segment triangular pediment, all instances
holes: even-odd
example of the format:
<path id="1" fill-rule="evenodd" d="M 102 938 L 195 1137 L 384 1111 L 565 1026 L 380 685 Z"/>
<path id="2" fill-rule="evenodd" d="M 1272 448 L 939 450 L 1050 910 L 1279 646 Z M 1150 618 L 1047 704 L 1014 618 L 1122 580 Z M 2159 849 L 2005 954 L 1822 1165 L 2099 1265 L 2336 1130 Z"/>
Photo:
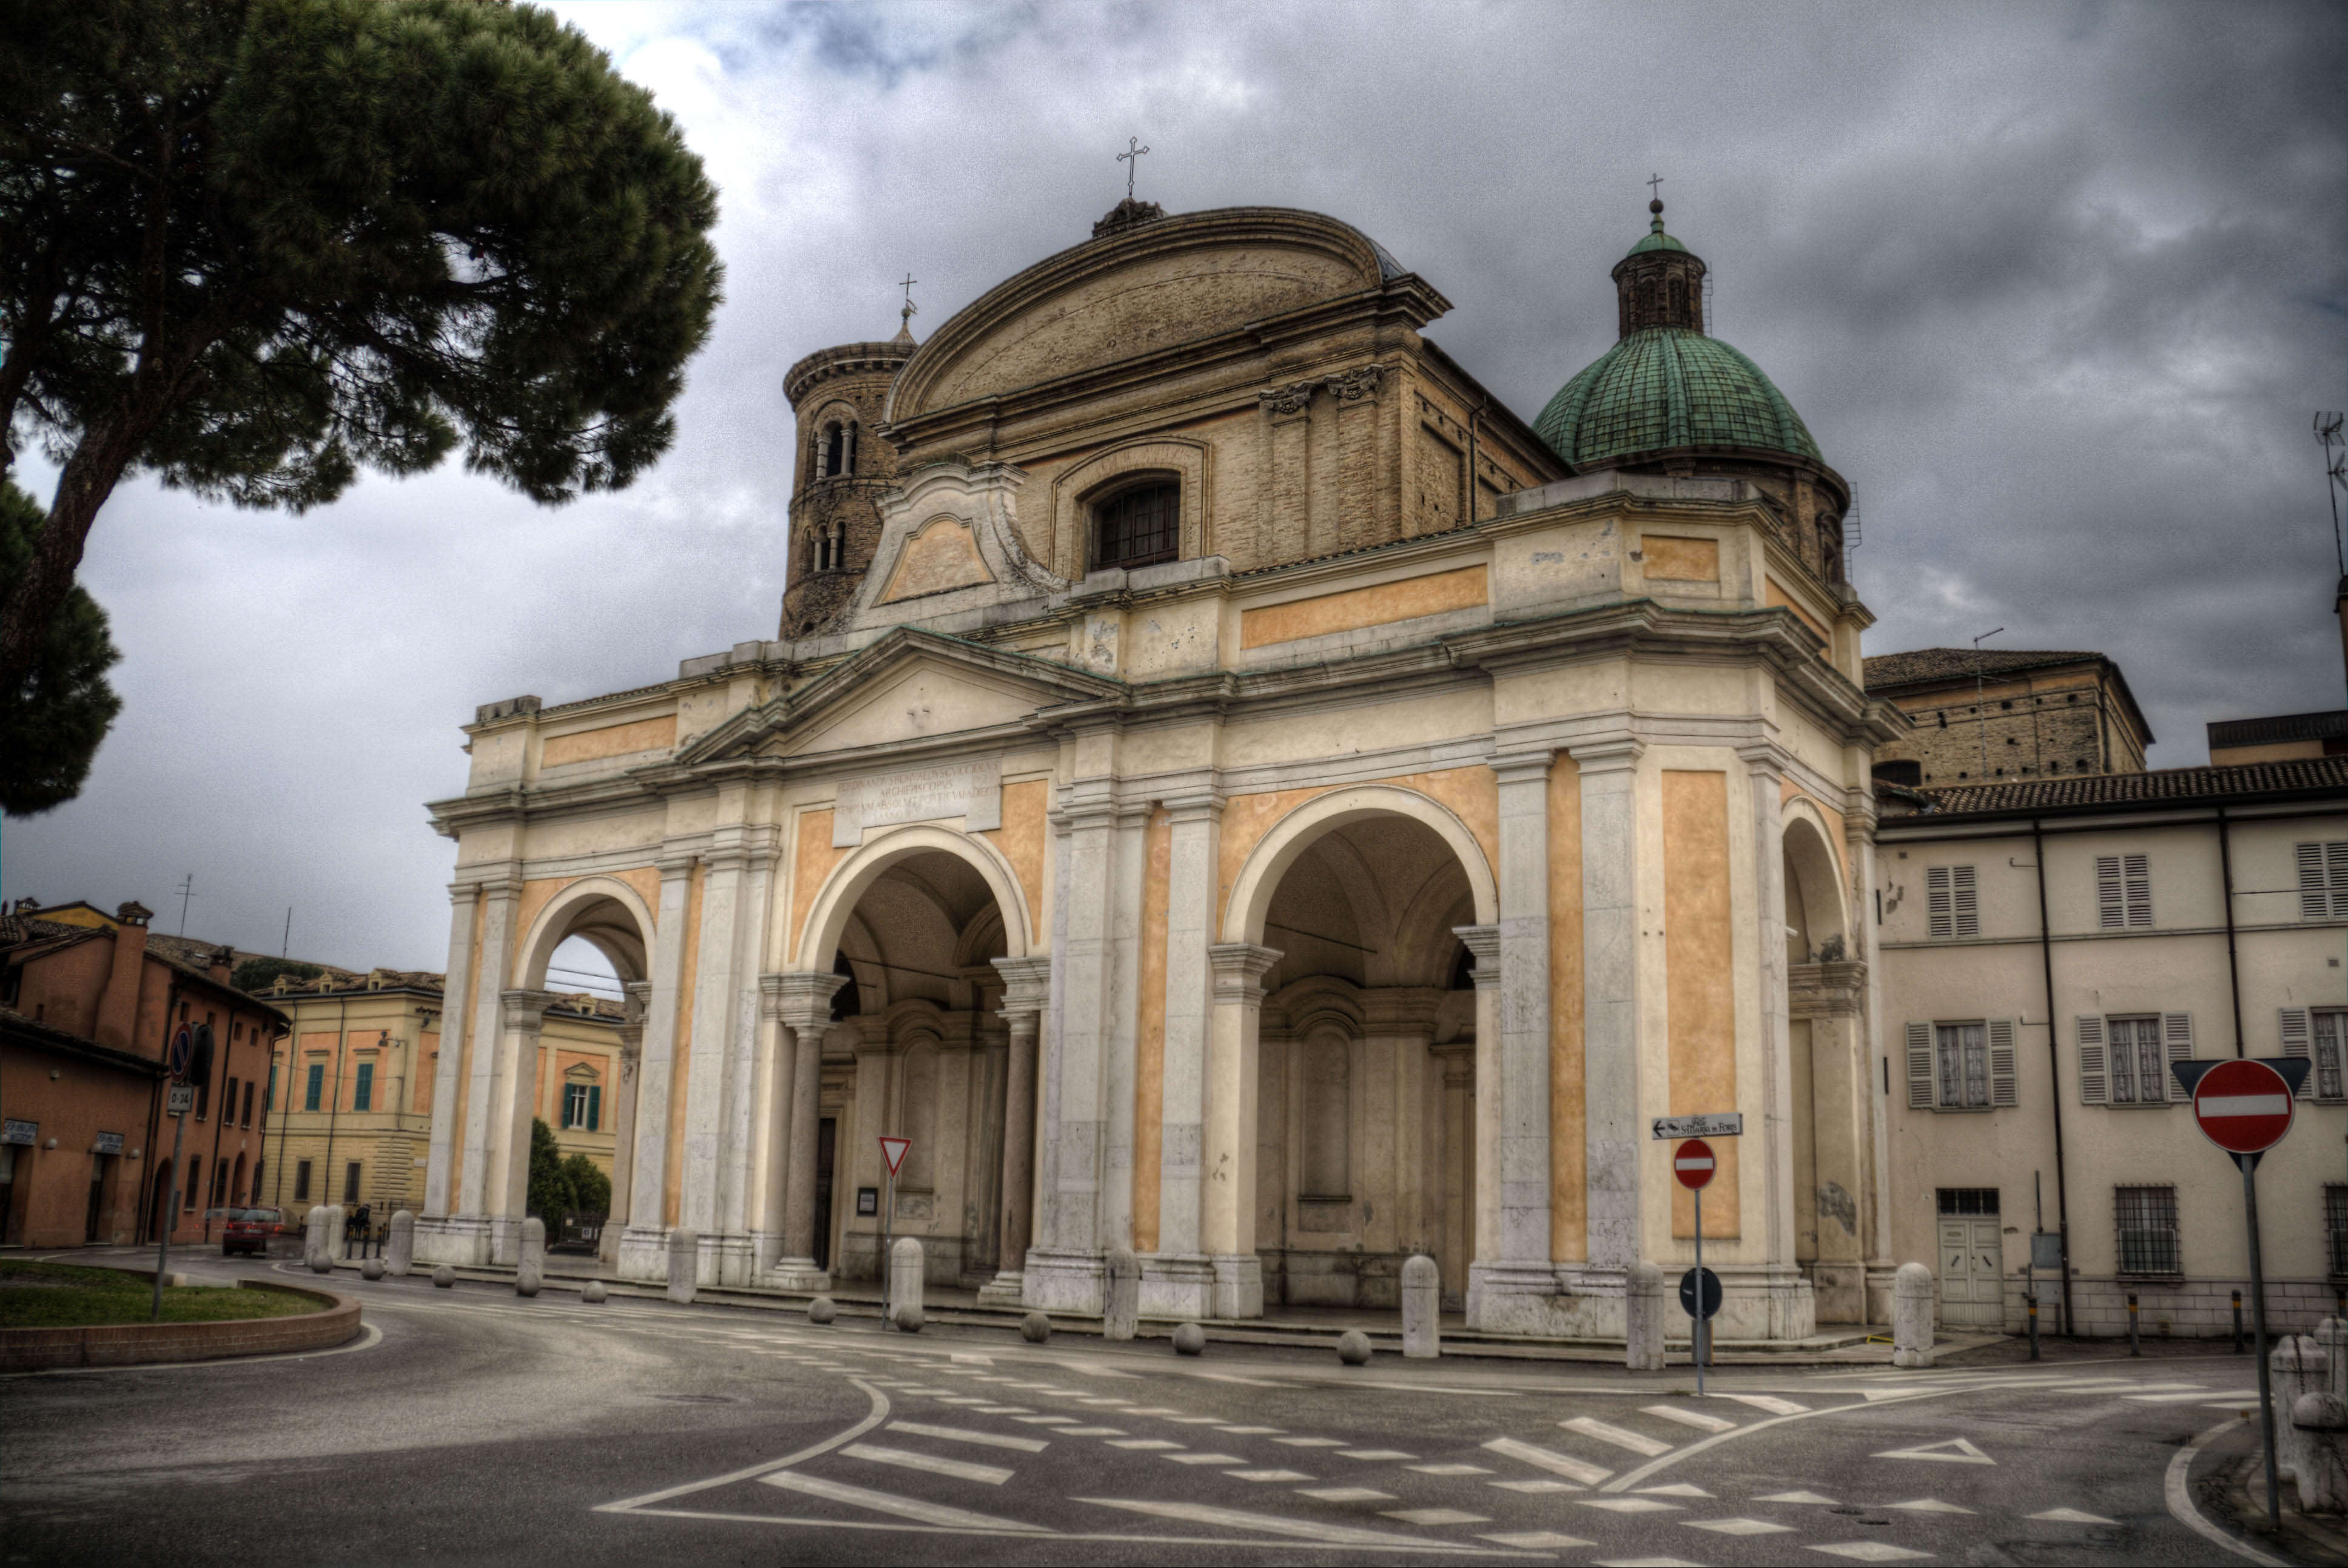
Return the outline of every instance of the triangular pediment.
<path id="1" fill-rule="evenodd" d="M 1028 655 L 978 645 L 913 628 L 901 628 L 788 696 L 744 713 L 693 745 L 678 760 L 683 765 L 756 756 L 796 756 L 891 746 L 1023 724 L 1039 709 L 1121 697 L 1123 684 Z"/>

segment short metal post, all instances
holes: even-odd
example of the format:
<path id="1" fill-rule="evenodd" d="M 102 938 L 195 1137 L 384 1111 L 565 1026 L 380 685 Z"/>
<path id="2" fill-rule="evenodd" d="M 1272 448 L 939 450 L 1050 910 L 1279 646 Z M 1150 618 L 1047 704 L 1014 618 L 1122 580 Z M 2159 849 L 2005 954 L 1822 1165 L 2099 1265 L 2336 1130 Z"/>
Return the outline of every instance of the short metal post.
<path id="1" fill-rule="evenodd" d="M 2280 1532 L 2280 1488 L 2276 1453 L 2276 1430 L 2269 1359 L 2261 1251 L 2256 1202 L 2254 1172 L 2259 1155 L 2246 1154 L 2236 1157 L 2243 1176 L 2255 1341 L 2264 1449 L 2264 1475 L 2270 1530 Z"/>
<path id="2" fill-rule="evenodd" d="M 2242 1292 L 2236 1288 L 2231 1294 L 2233 1354 L 2240 1355 L 2243 1349 Z"/>
<path id="3" fill-rule="evenodd" d="M 2127 1299 L 2130 1351 L 2131 1357 L 2140 1357 L 2138 1298 L 2136 1293 L 2129 1293 Z"/>

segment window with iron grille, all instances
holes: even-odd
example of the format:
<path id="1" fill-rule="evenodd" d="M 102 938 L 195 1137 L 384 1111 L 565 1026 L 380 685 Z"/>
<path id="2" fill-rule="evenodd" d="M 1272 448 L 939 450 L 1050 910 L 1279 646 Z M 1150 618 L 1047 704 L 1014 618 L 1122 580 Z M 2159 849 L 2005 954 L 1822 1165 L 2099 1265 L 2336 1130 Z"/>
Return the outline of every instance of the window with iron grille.
<path id="1" fill-rule="evenodd" d="M 1097 506 L 1095 568 L 1132 567 L 1175 560 L 1179 552 L 1179 484 L 1155 483 L 1125 490 Z"/>
<path id="2" fill-rule="evenodd" d="M 310 1199 L 313 1165 L 309 1160 L 303 1160 L 296 1162 L 295 1198 L 296 1202 L 306 1202 Z"/>
<path id="3" fill-rule="evenodd" d="M 2334 1277 L 2348 1276 L 2348 1184 L 2328 1183 L 2324 1189 L 2324 1216 L 2326 1232 L 2328 1273 Z"/>
<path id="4" fill-rule="evenodd" d="M 2000 1190 L 1993 1189 L 1939 1189 L 1937 1193 L 1939 1212 L 1943 1215 L 1981 1216 L 1989 1217 L 2000 1215 Z"/>
<path id="5" fill-rule="evenodd" d="M 2149 888 L 2148 856 L 2142 853 L 2099 855 L 2096 859 L 2098 891 L 2099 929 L 2148 928 L 2153 924 Z"/>
<path id="6" fill-rule="evenodd" d="M 2289 1007 L 2281 1009 L 2281 1037 L 2285 1057 L 2312 1058 L 2312 1072 L 2303 1085 L 2302 1093 L 2322 1100 L 2338 1100 L 2348 1095 L 2348 1072 L 2343 1072 L 2348 1062 L 2348 1012 Z"/>
<path id="7" fill-rule="evenodd" d="M 362 1168 L 360 1162 L 349 1162 L 345 1168 L 343 1200 L 345 1204 L 355 1203 L 359 1199 Z"/>
<path id="8" fill-rule="evenodd" d="M 2080 1091 L 2083 1103 L 2128 1106 L 2178 1104 L 2188 1099 L 2168 1071 L 2172 1063 L 2192 1059 L 2195 1051 L 2191 1015 L 2174 1013 L 2137 1016 L 2081 1016 L 2076 1020 Z"/>
<path id="9" fill-rule="evenodd" d="M 1979 935 L 1976 868 L 1971 865 L 1930 867 L 1926 872 L 1927 890 L 1928 935 L 1938 940 L 1970 938 Z"/>
<path id="10" fill-rule="evenodd" d="M 2165 1186 L 2126 1186 L 2115 1188 L 2118 1239 L 2118 1274 L 2172 1275 L 2182 1274 L 2177 1223 L 2175 1187 Z"/>
<path id="11" fill-rule="evenodd" d="M 2298 842 L 2295 851 L 2302 918 L 2311 920 L 2348 918 L 2348 841 Z"/>

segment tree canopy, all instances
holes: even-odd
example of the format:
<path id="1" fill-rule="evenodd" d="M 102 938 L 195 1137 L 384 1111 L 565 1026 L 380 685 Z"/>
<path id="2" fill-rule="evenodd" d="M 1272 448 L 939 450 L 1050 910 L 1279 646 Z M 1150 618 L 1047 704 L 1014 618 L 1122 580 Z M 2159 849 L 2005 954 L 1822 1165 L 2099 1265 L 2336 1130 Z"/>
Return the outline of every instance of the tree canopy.
<path id="1" fill-rule="evenodd" d="M 26 704 L 39 642 L 65 603 L 92 521 L 119 480 L 132 472 L 242 505 L 305 509 L 335 499 L 363 468 L 406 475 L 431 468 L 461 445 L 467 464 L 546 504 L 628 484 L 669 447 L 686 363 L 705 339 L 720 291 L 714 192 L 674 122 L 585 38 L 540 9 L 474 0 L 11 0 L 0 70 L 0 475 L 29 436 L 61 467 L 56 494 L 0 608 L 0 704 Z"/>
<path id="2" fill-rule="evenodd" d="M 527 1209 L 547 1222 L 550 1241 L 559 1238 L 561 1219 L 567 1214 L 607 1214 L 611 1201 L 611 1180 L 584 1154 L 561 1155 L 554 1132 L 542 1119 L 533 1117 L 528 1170 Z"/>
<path id="3" fill-rule="evenodd" d="M 73 586 L 41 633 L 17 702 L 0 706 L 0 812 L 21 817 L 42 812 L 75 797 L 83 784 L 95 754 L 122 706 L 105 676 L 120 656 L 108 636 L 107 614 L 86 591 Z M 0 480 L 0 594 L 25 572 L 44 517 L 36 502 L 15 485 Z"/>

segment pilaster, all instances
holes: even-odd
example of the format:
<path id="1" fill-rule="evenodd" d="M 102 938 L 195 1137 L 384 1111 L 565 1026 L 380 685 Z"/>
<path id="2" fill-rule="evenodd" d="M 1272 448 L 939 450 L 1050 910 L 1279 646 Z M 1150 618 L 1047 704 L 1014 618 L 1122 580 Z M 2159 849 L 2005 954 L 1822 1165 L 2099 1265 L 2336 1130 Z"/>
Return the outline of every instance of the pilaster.
<path id="1" fill-rule="evenodd" d="M 1262 979 L 1281 956 L 1279 951 L 1250 944 L 1224 944 L 1206 950 L 1213 985 L 1213 1011 L 1207 1064 L 1201 1243 L 1212 1268 L 1210 1315 L 1228 1319 L 1262 1315 L 1262 1284 L 1255 1234 L 1256 1099 Z"/>
<path id="2" fill-rule="evenodd" d="M 830 1020 L 833 998 L 848 977 L 824 972 L 795 972 L 761 976 L 761 994 L 767 998 L 778 1034 L 778 1078 L 788 1080 L 788 1134 L 776 1163 L 781 1181 L 781 1225 L 778 1257 L 768 1281 L 784 1289 L 822 1291 L 831 1288 L 831 1274 L 814 1260 L 823 1038 Z"/>
<path id="3" fill-rule="evenodd" d="M 626 1224 L 622 1233 L 620 1271 L 623 1278 L 654 1280 L 667 1277 L 667 1166 L 678 1014 L 681 1006 L 686 917 L 694 856 L 671 851 L 654 861 L 660 875 L 659 903 L 651 958 L 651 975 L 636 1099 L 638 1109 Z"/>
<path id="4" fill-rule="evenodd" d="M 475 953 L 473 934 L 480 891 L 471 882 L 450 884 L 451 917 L 449 956 L 445 981 L 442 1047 L 434 1082 L 432 1133 L 428 1150 L 424 1219 L 446 1218 L 449 1212 L 451 1182 L 458 1144 L 458 1107 L 465 1055 L 470 1045 L 466 1027 Z"/>
<path id="5" fill-rule="evenodd" d="M 1035 1192 L 1037 1061 L 1040 1031 L 1050 985 L 1050 959 L 1036 957 L 994 959 L 994 964 L 1006 985 L 1000 1014 L 1009 1026 L 997 1241 L 998 1274 L 979 1294 L 982 1305 L 1020 1305 L 1026 1302 L 1025 1283 Z"/>

